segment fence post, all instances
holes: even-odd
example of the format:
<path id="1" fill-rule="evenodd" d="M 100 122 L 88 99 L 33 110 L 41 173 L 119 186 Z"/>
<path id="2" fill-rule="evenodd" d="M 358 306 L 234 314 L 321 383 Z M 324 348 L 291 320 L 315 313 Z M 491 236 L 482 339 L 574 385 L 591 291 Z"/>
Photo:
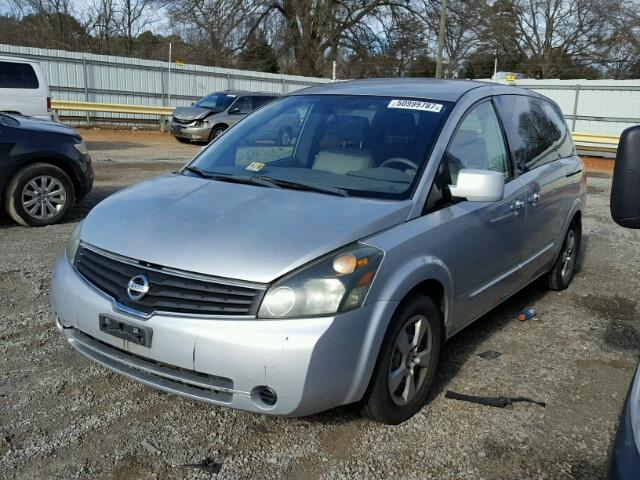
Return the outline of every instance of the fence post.
<path id="1" fill-rule="evenodd" d="M 281 84 L 282 94 L 286 94 L 287 93 L 286 86 L 286 79 L 283 74 L 281 80 Z"/>
<path id="2" fill-rule="evenodd" d="M 580 84 L 576 84 L 575 86 L 574 103 L 572 119 L 572 123 L 571 132 L 575 132 L 576 123 L 577 117 L 577 113 L 579 96 L 580 88 Z"/>
<path id="3" fill-rule="evenodd" d="M 226 75 L 227 79 L 227 90 L 232 90 L 232 81 L 231 74 L 229 73 Z"/>
<path id="4" fill-rule="evenodd" d="M 83 55 L 82 64 L 83 62 L 83 72 L 84 84 L 85 98 L 85 102 L 89 102 L 88 83 L 88 75 L 86 61 L 86 55 Z M 86 121 L 88 126 L 91 124 L 90 119 L 90 114 L 87 110 L 86 115 Z"/>
<path id="5" fill-rule="evenodd" d="M 161 89 L 161 102 L 163 106 L 168 106 L 166 102 L 165 101 L 165 87 L 164 70 L 163 66 L 159 66 L 160 71 Z"/>

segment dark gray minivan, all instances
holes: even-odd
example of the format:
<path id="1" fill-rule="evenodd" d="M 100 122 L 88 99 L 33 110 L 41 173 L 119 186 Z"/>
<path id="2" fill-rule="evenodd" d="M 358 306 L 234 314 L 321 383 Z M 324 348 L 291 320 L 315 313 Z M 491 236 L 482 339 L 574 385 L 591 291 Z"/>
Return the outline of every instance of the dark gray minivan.
<path id="1" fill-rule="evenodd" d="M 124 189 L 96 206 L 74 233 L 54 269 L 53 298 L 60 331 L 77 350 L 97 362 L 132 379 L 163 390 L 218 405 L 268 414 L 298 416 L 357 402 L 364 415 L 394 425 L 415 414 L 426 402 L 446 340 L 535 279 L 543 277 L 551 290 L 568 288 L 575 272 L 580 248 L 582 212 L 586 201 L 586 175 L 558 105 L 534 92 L 491 83 L 421 79 L 377 79 L 327 84 L 301 90 L 263 106 L 204 149 L 182 170 Z M 295 119 L 299 127 L 285 146 L 273 137 L 277 127 Z"/>

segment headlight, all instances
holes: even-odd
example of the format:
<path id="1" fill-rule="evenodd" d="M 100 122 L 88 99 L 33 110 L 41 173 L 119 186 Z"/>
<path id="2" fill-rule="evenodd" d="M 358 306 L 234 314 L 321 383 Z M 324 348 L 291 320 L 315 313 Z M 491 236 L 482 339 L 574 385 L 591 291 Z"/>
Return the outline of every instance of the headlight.
<path id="1" fill-rule="evenodd" d="M 354 309 L 360 307 L 365 299 L 383 257 L 383 252 L 377 248 L 361 244 L 355 244 L 344 248 L 323 257 L 286 276 L 274 284 L 267 292 L 263 300 L 258 314 L 259 318 L 284 318 L 329 315 Z"/>
<path id="2" fill-rule="evenodd" d="M 82 142 L 73 145 L 76 149 L 77 151 L 83 155 L 87 155 L 88 153 L 88 149 L 84 141 L 80 141 Z"/>
<path id="3" fill-rule="evenodd" d="M 76 225 L 69 238 L 65 249 L 65 253 L 68 260 L 72 265 L 79 245 L 80 239 L 80 234 L 82 225 L 82 221 Z"/>

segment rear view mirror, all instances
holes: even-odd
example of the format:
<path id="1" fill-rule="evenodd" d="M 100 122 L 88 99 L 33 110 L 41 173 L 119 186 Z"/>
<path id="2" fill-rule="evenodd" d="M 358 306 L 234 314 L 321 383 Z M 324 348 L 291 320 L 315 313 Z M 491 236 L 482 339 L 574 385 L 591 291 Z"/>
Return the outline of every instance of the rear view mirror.
<path id="1" fill-rule="evenodd" d="M 495 171 L 476 169 L 463 169 L 459 171 L 456 185 L 449 185 L 450 194 L 454 197 L 463 198 L 469 201 L 482 202 L 490 202 L 502 200 L 504 193 L 504 174 Z"/>
<path id="2" fill-rule="evenodd" d="M 622 132 L 618 146 L 614 171 L 610 202 L 611 215 L 614 221 L 623 227 L 636 229 L 640 229 L 640 124 L 626 129 Z"/>

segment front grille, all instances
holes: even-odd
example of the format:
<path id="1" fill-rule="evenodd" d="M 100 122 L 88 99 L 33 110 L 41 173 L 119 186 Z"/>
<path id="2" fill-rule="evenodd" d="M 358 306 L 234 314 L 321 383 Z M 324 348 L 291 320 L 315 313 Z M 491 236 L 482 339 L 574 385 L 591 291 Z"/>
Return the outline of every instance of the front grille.
<path id="1" fill-rule="evenodd" d="M 161 312 L 204 315 L 255 315 L 264 294 L 264 289 L 255 288 L 230 284 L 218 279 L 200 279 L 190 278 L 187 273 L 183 276 L 173 271 L 166 271 L 161 267 L 131 260 L 124 261 L 83 246 L 79 247 L 73 265 L 85 279 L 123 305 L 146 314 Z M 139 300 L 132 300 L 127 293 L 127 285 L 132 278 L 141 275 L 147 275 L 150 290 Z"/>

